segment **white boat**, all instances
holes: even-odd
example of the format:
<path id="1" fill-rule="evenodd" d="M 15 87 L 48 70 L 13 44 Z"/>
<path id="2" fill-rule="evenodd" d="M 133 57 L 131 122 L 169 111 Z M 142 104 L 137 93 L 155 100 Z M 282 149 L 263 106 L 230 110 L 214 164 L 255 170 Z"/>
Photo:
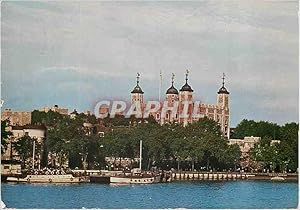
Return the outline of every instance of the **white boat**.
<path id="1" fill-rule="evenodd" d="M 142 169 L 141 171 L 142 165 L 142 141 L 140 141 L 140 155 L 139 168 L 133 169 L 132 170 L 130 174 L 117 174 L 114 176 L 110 176 L 110 183 L 115 184 L 149 184 L 161 182 L 160 181 L 161 176 L 159 174 L 147 173 L 142 173 Z"/>
<path id="2" fill-rule="evenodd" d="M 83 181 L 80 177 L 73 177 L 73 175 L 71 174 L 67 174 L 63 175 L 27 175 L 27 176 L 23 178 L 15 177 L 7 177 L 7 181 L 10 182 L 18 182 L 37 183 L 79 183 Z"/>
<path id="3" fill-rule="evenodd" d="M 158 177 L 110 177 L 110 183 L 115 184 L 149 184 L 156 183 L 160 182 L 160 176 L 156 176 Z"/>
<path id="4" fill-rule="evenodd" d="M 272 177 L 271 180 L 274 181 L 284 181 L 285 179 L 285 178 L 278 176 L 274 176 L 276 177 Z"/>

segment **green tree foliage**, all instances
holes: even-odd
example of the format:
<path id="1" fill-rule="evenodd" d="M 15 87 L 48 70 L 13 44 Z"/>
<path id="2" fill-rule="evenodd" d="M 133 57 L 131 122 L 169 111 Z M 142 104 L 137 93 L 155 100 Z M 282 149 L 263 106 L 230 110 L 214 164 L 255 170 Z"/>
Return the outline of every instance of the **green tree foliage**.
<path id="1" fill-rule="evenodd" d="M 110 127 L 110 132 L 105 133 L 105 137 L 100 137 L 95 131 L 95 125 L 98 121 L 94 115 L 89 115 L 79 114 L 73 119 L 67 116 L 62 116 L 55 113 L 46 114 L 35 110 L 35 123 L 45 123 L 51 125 L 48 129 L 45 144 L 46 151 L 55 154 L 59 157 L 59 165 L 66 160 L 69 160 L 69 164 L 71 168 L 79 167 L 82 168 L 96 168 L 103 167 L 105 163 L 104 157 L 127 158 L 133 159 L 139 157 L 139 141 L 143 140 L 143 168 L 150 169 L 152 165 L 164 169 L 175 168 L 189 170 L 202 168 L 219 170 L 236 168 L 239 164 L 241 152 L 238 145 L 228 145 L 227 140 L 223 137 L 219 126 L 215 121 L 205 118 L 184 127 L 182 124 L 167 124 L 161 125 L 157 124 L 153 118 L 143 120 L 132 117 L 128 118 L 121 116 L 114 118 L 106 118 L 102 120 L 106 126 Z M 235 138 L 242 138 L 246 136 L 261 136 L 262 140 L 251 152 L 252 158 L 263 163 L 265 167 L 270 167 L 270 163 L 282 170 L 287 168 L 291 168 L 295 169 L 297 167 L 298 129 L 298 124 L 294 123 L 290 123 L 280 127 L 276 124 L 262 121 L 258 122 L 251 120 L 244 120 L 236 127 L 234 135 Z M 281 140 L 280 144 L 270 144 L 271 140 L 275 138 Z"/>
<path id="2" fill-rule="evenodd" d="M 14 149 L 18 154 L 19 155 L 22 162 L 22 165 L 24 168 L 26 160 L 31 157 L 32 157 L 33 151 L 33 143 L 34 139 L 27 135 L 24 136 L 19 138 L 14 142 L 13 141 L 12 145 Z"/>
<path id="3" fill-rule="evenodd" d="M 243 119 L 237 126 L 234 130 L 234 133 L 230 136 L 233 138 L 243 138 L 246 136 L 258 136 L 263 138 L 265 137 L 269 137 L 275 139 L 279 139 L 281 135 L 280 128 L 280 126 L 274 123 L 263 121 L 259 121 L 257 122 L 253 120 L 249 120 Z"/>
<path id="4" fill-rule="evenodd" d="M 196 163 L 201 164 L 211 168 L 222 167 L 222 168 L 231 167 L 236 162 L 238 162 L 240 153 L 239 147 L 233 146 L 228 146 L 227 141 L 221 136 L 220 128 L 217 123 L 207 118 L 205 118 L 197 122 L 184 127 L 180 124 L 170 124 L 160 125 L 156 123 L 143 123 L 139 124 L 135 127 L 125 128 L 119 130 L 115 130 L 104 138 L 106 151 L 107 155 L 115 157 L 127 157 L 131 158 L 139 156 L 139 141 L 143 140 L 143 167 L 148 169 L 152 166 L 164 167 L 165 162 L 172 163 L 177 162 L 177 168 L 181 168 L 180 163 L 181 162 L 190 164 L 190 169 L 194 169 Z"/>
<path id="5" fill-rule="evenodd" d="M 279 143 L 275 142 L 271 143 L 272 139 L 268 137 L 264 137 L 259 143 L 257 143 L 253 149 L 251 149 L 250 155 L 253 160 L 258 161 L 262 164 L 264 168 L 270 169 L 277 172 L 282 171 L 286 171 L 290 170 L 295 171 L 297 168 L 297 155 L 296 157 L 297 152 L 293 150 L 292 145 L 288 143 L 288 141 L 283 140 Z"/>
<path id="6" fill-rule="evenodd" d="M 47 112 L 40 111 L 36 110 L 34 110 L 31 114 L 31 123 L 35 125 L 43 125 L 41 124 L 48 125 L 52 125 L 60 121 L 63 117 L 64 116 L 57 112 L 55 112 L 51 110 Z"/>
<path id="7" fill-rule="evenodd" d="M 280 171 L 286 170 L 290 170 L 294 171 L 297 169 L 298 161 L 298 133 L 299 125 L 296 123 L 288 123 L 282 126 L 273 123 L 262 121 L 256 122 L 252 120 L 244 120 L 239 123 L 234 132 L 232 136 L 234 138 L 243 138 L 246 136 L 255 136 L 262 137 L 262 140 L 254 148 L 251 153 L 251 157 L 255 160 L 260 161 L 264 167 L 270 169 Z M 280 140 L 280 143 L 271 144 L 271 140 Z"/>
<path id="8" fill-rule="evenodd" d="M 47 138 L 46 142 L 48 151 L 59 156 L 59 166 L 67 159 L 68 159 L 71 167 L 81 167 L 88 168 L 93 165 L 99 160 L 98 154 L 99 154 L 101 138 L 95 133 L 93 125 L 96 121 L 96 117 L 92 115 L 88 116 L 83 114 L 79 114 L 73 119 L 66 117 L 57 122 L 53 127 L 48 130 Z"/>
<path id="9" fill-rule="evenodd" d="M 1 152 L 3 153 L 7 148 L 7 146 L 9 138 L 12 134 L 13 133 L 7 130 L 7 129 L 9 125 L 9 121 L 7 120 L 3 120 L 5 121 L 1 121 Z"/>

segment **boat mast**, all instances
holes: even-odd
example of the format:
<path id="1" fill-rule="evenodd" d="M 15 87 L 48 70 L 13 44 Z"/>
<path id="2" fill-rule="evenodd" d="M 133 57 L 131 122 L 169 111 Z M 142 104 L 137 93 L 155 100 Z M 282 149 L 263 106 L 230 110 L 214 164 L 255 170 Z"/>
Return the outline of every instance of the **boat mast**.
<path id="1" fill-rule="evenodd" d="M 34 169 L 34 166 L 35 162 L 34 164 L 35 160 L 35 140 L 33 140 L 33 155 L 32 159 L 33 157 L 32 162 L 32 169 Z"/>
<path id="2" fill-rule="evenodd" d="M 142 167 L 142 140 L 140 140 L 140 155 L 139 168 L 141 171 Z"/>

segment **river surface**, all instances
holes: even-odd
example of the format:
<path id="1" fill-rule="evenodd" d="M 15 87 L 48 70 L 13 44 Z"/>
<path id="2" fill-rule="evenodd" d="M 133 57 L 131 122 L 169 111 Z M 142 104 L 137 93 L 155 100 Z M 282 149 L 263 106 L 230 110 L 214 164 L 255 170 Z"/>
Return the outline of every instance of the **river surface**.
<path id="1" fill-rule="evenodd" d="M 120 185 L 98 184 L 30 184 L 2 183 L 1 188 L 1 193 L 2 199 L 8 208 L 101 208 L 181 208 L 296 208 L 298 204 L 298 182 L 250 181 L 210 181 L 180 182 L 153 184 L 147 185 Z"/>

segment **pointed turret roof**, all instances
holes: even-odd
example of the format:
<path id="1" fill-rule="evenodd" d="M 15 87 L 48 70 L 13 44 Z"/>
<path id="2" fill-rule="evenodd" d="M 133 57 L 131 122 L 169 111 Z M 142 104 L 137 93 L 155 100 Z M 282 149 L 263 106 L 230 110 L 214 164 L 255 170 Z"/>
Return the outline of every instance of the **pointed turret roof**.
<path id="1" fill-rule="evenodd" d="M 144 93 L 139 85 L 139 81 L 140 75 L 141 74 L 137 73 L 137 83 L 133 90 L 132 89 L 131 93 L 136 93 L 143 94 Z"/>
<path id="2" fill-rule="evenodd" d="M 193 92 L 193 90 L 189 84 L 188 83 L 188 76 L 189 72 L 190 71 L 186 70 L 186 80 L 185 78 L 186 82 L 182 87 L 180 90 L 180 91 L 184 91 Z"/>
<path id="3" fill-rule="evenodd" d="M 222 81 L 223 79 L 222 83 L 222 87 L 219 89 L 218 94 L 229 94 L 229 93 L 225 87 L 225 75 L 223 72 L 223 74 Z"/>
<path id="4" fill-rule="evenodd" d="M 173 72 L 172 75 L 172 82 L 171 87 L 167 90 L 166 94 L 178 94 L 178 90 L 174 87 L 174 78 L 175 76 Z"/>

